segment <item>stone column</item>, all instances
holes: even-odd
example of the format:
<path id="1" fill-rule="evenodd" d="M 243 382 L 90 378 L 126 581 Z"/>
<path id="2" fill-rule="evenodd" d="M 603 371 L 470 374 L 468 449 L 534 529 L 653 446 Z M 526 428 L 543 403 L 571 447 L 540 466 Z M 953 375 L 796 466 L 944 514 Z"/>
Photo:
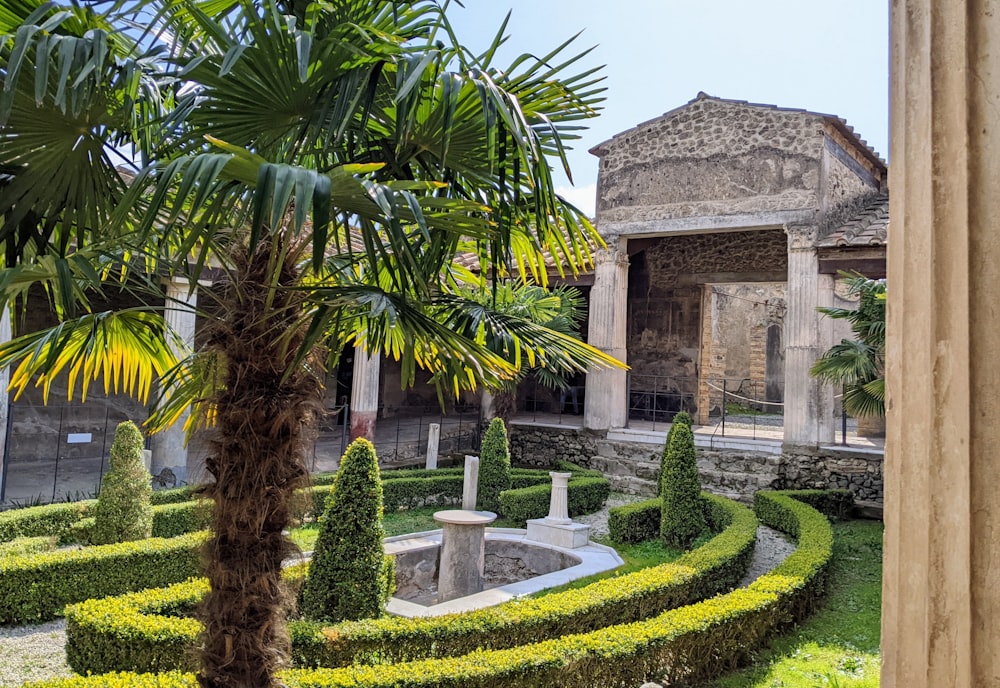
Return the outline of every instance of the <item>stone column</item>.
<path id="1" fill-rule="evenodd" d="M 595 279 L 590 298 L 588 343 L 621 361 L 626 363 L 628 272 L 628 257 L 625 251 L 626 240 L 622 239 L 618 249 L 613 248 L 599 251 L 596 256 Z M 607 430 L 614 427 L 624 427 L 627 419 L 627 371 L 619 369 L 595 368 L 587 373 L 584 415 L 584 427 L 595 430 Z"/>
<path id="2" fill-rule="evenodd" d="M 364 438 L 374 443 L 380 390 L 380 352 L 375 352 L 370 355 L 361 345 L 355 347 L 354 363 L 350 411 L 351 439 Z"/>
<path id="3" fill-rule="evenodd" d="M 4 460 L 8 438 L 7 434 L 8 426 L 8 415 L 10 400 L 7 388 L 9 383 L 10 375 L 9 365 L 0 369 L 0 483 L 4 483 L 5 477 L 2 472 L 6 470 Z M 0 311 L 0 344 L 4 344 L 12 340 L 12 330 L 9 310 L 5 308 Z"/>
<path id="4" fill-rule="evenodd" d="M 784 328 L 786 345 L 785 371 L 784 441 L 787 446 L 814 447 L 820 444 L 833 442 L 833 388 L 812 377 L 808 372 L 813 364 L 826 350 L 821 332 L 820 319 L 824 317 L 816 309 L 822 304 L 818 257 L 815 245 L 815 228 L 811 226 L 788 226 L 788 307 Z M 829 287 L 830 304 L 832 302 L 832 283 Z"/>
<path id="5" fill-rule="evenodd" d="M 428 431 L 428 440 L 425 464 L 425 468 L 430 469 L 436 469 L 438 461 L 440 436 L 440 424 L 436 423 L 430 423 Z"/>
<path id="6" fill-rule="evenodd" d="M 568 481 L 572 474 L 567 472 L 549 472 L 552 482 L 550 497 L 550 508 L 549 513 L 545 520 L 550 523 L 561 524 L 568 524 L 572 522 L 568 513 Z"/>
<path id="7" fill-rule="evenodd" d="M 894 0 L 891 5 L 891 223 L 888 247 L 887 436 L 885 474 L 885 544 L 883 570 L 882 688 L 976 688 L 1000 685 L 1000 586 L 996 585 L 1000 561 L 1000 421 L 1000 233 L 997 229 L 1000 207 L 1000 6 L 987 0 Z"/>
<path id="8" fill-rule="evenodd" d="M 701 324 L 697 408 L 694 421 L 698 425 L 708 425 L 710 421 L 710 414 L 713 407 L 722 403 L 723 391 L 723 379 L 725 375 L 727 348 L 717 341 L 716 331 L 717 315 L 717 305 L 714 286 L 706 283 L 702 288 L 701 315 Z"/>
<path id="9" fill-rule="evenodd" d="M 176 337 L 167 341 L 179 360 L 187 357 L 194 348 L 196 323 L 197 293 L 197 286 L 189 293 L 192 284 L 186 280 L 168 280 L 165 285 L 165 308 L 164 315 L 167 325 Z M 188 466 L 188 450 L 184 426 L 189 416 L 187 409 L 173 425 L 151 437 L 151 473 L 155 476 L 160 475 L 164 469 L 170 469 L 179 485 L 182 481 L 196 483 L 202 478 L 199 466 Z"/>

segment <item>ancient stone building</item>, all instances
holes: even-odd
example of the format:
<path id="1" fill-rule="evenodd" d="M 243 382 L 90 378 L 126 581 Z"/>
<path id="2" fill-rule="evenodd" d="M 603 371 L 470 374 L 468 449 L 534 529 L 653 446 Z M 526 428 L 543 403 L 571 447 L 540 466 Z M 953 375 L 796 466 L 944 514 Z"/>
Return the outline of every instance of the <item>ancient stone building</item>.
<path id="1" fill-rule="evenodd" d="M 814 447 L 834 441 L 834 390 L 809 377 L 809 366 L 841 335 L 816 307 L 839 305 L 836 284 L 838 270 L 857 270 L 874 277 L 884 276 L 887 216 L 886 165 L 838 116 L 714 98 L 702 93 L 685 105 L 613 137 L 590 151 L 600 158 L 597 197 L 597 225 L 609 248 L 599 253 L 591 296 L 589 342 L 629 363 L 632 371 L 594 370 L 587 379 L 585 426 L 598 432 L 625 426 L 629 408 L 645 405 L 655 414 L 686 408 L 703 424 L 719 401 L 719 387 L 724 378 L 738 395 L 783 407 L 786 446 Z"/>

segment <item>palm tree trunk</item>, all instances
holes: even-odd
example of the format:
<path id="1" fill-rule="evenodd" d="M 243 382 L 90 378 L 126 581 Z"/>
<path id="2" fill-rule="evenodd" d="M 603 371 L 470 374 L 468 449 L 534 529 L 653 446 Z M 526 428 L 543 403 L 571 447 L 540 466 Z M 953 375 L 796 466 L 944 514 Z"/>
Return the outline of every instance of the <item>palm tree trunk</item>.
<path id="1" fill-rule="evenodd" d="M 288 661 L 289 641 L 285 623 L 289 604 L 281 583 L 282 562 L 294 548 L 283 533 L 292 519 L 294 492 L 308 481 L 305 453 L 310 421 L 319 407 L 321 386 L 316 376 L 301 365 L 282 382 L 302 340 L 299 295 L 286 289 L 269 294 L 269 245 L 262 243 L 252 255 L 237 259 L 234 275 L 221 300 L 227 309 L 209 343 L 224 353 L 227 365 L 227 387 L 216 397 L 216 439 L 206 466 L 216 481 L 204 490 L 214 501 L 212 536 L 206 547 L 207 573 L 211 588 L 198 613 L 205 626 L 201 655 L 200 685 L 210 688 L 271 688 L 279 685 L 274 673 Z M 277 282 L 280 287 L 295 284 L 297 267 L 287 260 Z"/>

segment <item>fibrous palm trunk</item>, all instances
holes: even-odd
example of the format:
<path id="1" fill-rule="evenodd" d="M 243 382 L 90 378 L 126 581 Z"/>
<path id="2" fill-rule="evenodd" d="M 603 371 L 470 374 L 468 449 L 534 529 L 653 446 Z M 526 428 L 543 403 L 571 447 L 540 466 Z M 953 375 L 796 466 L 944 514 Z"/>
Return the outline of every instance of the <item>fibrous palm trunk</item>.
<path id="1" fill-rule="evenodd" d="M 320 400 L 320 383 L 315 373 L 301 365 L 283 380 L 301 344 L 300 296 L 284 287 L 294 284 L 298 269 L 288 260 L 275 262 L 271 244 L 261 243 L 252 254 L 235 258 L 235 269 L 221 301 L 226 310 L 208 345 L 219 350 L 226 358 L 226 386 L 216 397 L 216 439 L 206 466 L 216 481 L 204 490 L 214 501 L 211 538 L 206 547 L 206 572 L 212 589 L 199 610 L 204 626 L 199 683 L 207 688 L 270 688 L 278 685 L 274 674 L 287 661 L 289 646 L 286 624 L 288 601 L 281 584 L 282 561 L 294 549 L 282 533 L 290 525 L 295 490 L 306 484 L 305 441 Z M 278 279 L 272 282 L 273 270 L 279 269 Z"/>

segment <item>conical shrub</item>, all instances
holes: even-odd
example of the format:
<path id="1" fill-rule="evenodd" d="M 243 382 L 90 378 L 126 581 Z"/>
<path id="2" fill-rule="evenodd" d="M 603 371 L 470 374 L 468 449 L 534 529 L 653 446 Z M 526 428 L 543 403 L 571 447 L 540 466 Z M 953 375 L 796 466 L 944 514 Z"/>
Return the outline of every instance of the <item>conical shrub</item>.
<path id="1" fill-rule="evenodd" d="M 369 441 L 358 438 L 350 445 L 342 458 L 332 491 L 326 502 L 320 530 L 301 597 L 300 612 L 308 618 L 329 622 L 381 617 L 394 587 L 392 559 L 383 553 L 383 491 L 375 449 Z"/>
<path id="2" fill-rule="evenodd" d="M 90 534 L 91 544 L 108 544 L 149 538 L 152 532 L 151 477 L 143 462 L 143 436 L 138 427 L 131 421 L 125 421 L 117 426 L 110 454 L 109 471 L 104 475 L 95 511 L 94 524 Z"/>
<path id="3" fill-rule="evenodd" d="M 666 446 L 662 482 L 661 536 L 668 545 L 687 549 L 707 527 L 700 501 L 701 487 L 697 467 L 693 433 L 689 425 L 677 423 Z"/>
<path id="4" fill-rule="evenodd" d="M 663 478 L 666 472 L 666 462 L 668 454 L 666 450 L 669 446 L 672 437 L 676 428 L 681 424 L 685 425 L 690 429 L 692 425 L 692 420 L 689 414 L 685 411 L 680 411 L 673 417 L 671 426 L 666 439 L 664 450 L 661 454 L 661 461 L 660 472 L 658 477 L 657 494 L 662 494 L 663 488 Z"/>
<path id="5" fill-rule="evenodd" d="M 511 465 L 508 438 L 506 428 L 502 418 L 493 418 L 481 443 L 476 509 L 497 512 L 500 508 L 500 492 L 511 489 Z"/>

